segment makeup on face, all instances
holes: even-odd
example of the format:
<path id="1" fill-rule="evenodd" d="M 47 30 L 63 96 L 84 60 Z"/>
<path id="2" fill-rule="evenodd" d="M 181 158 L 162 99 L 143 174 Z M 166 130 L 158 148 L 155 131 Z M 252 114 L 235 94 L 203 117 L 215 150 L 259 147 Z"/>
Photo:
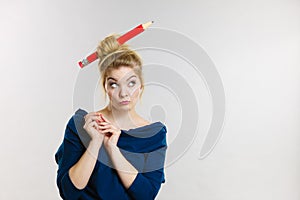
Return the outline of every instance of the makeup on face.
<path id="1" fill-rule="evenodd" d="M 110 89 L 114 89 L 118 87 L 120 83 L 118 83 L 118 80 L 116 78 L 112 77 L 108 77 L 107 80 L 108 85 Z M 128 81 L 128 87 L 130 88 L 134 88 L 134 87 L 137 83 L 137 79 L 136 81 L 137 76 L 135 75 L 130 76 L 126 81 L 127 83 Z"/>
<path id="2" fill-rule="evenodd" d="M 105 87 L 107 92 L 110 99 L 110 103 L 116 107 L 121 107 L 125 108 L 129 106 L 130 107 L 134 106 L 137 102 L 140 91 L 141 82 L 140 81 L 139 77 L 136 73 L 135 74 L 133 69 L 126 66 L 111 71 L 108 75 L 106 79 L 106 82 Z"/>

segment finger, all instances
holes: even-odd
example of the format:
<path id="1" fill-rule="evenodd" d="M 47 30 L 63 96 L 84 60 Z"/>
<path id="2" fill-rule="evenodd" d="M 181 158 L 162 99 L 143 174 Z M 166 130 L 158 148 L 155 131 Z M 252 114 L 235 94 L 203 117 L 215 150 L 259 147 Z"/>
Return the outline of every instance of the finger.
<path id="1" fill-rule="evenodd" d="M 107 124 L 108 125 L 99 125 L 99 127 L 101 130 L 106 129 L 111 129 L 112 128 L 111 125 Z"/>
<path id="2" fill-rule="evenodd" d="M 88 118 L 85 123 L 86 124 L 91 124 L 89 123 L 96 121 L 91 118 Z"/>
<path id="3" fill-rule="evenodd" d="M 111 133 L 112 131 L 110 128 L 108 129 L 106 129 L 101 132 L 105 133 Z"/>
<path id="4" fill-rule="evenodd" d="M 101 114 L 100 115 L 103 120 L 103 121 L 111 123 L 110 122 L 106 117 L 103 116 L 105 115 Z"/>
<path id="5" fill-rule="evenodd" d="M 98 127 L 100 126 L 96 123 L 98 122 L 93 121 L 89 123 L 88 126 Z"/>
<path id="6" fill-rule="evenodd" d="M 109 123 L 103 122 L 102 122 L 98 124 L 102 129 L 110 128 L 112 130 L 121 130 L 117 127 L 116 127 L 113 125 Z"/>
<path id="7" fill-rule="evenodd" d="M 106 126 L 111 126 L 111 124 L 106 123 L 105 125 L 102 121 L 101 123 L 100 121 L 99 126 L 103 126 L 101 127 Z"/>
<path id="8" fill-rule="evenodd" d="M 103 115 L 103 114 L 98 112 L 97 115 L 100 121 L 104 121 L 104 119 L 102 119 L 101 115 Z"/>
<path id="9" fill-rule="evenodd" d="M 96 129 L 97 131 L 99 127 L 98 124 L 94 121 L 90 123 L 85 126 L 86 131 L 88 128 L 88 130 L 92 128 Z"/>
<path id="10" fill-rule="evenodd" d="M 112 133 L 110 132 L 106 132 L 108 133 L 103 133 L 105 136 L 110 137 L 112 136 Z"/>
<path id="11" fill-rule="evenodd" d="M 100 122 L 99 118 L 96 116 L 90 116 L 84 119 L 86 120 L 84 121 L 88 122 L 95 121 L 99 121 Z"/>
<path id="12" fill-rule="evenodd" d="M 118 134 L 122 131 L 114 129 L 110 128 L 107 129 L 102 131 L 104 133 L 117 134 Z"/>
<path id="13" fill-rule="evenodd" d="M 99 119 L 100 115 L 96 113 L 90 113 L 86 115 L 85 116 L 85 120 L 87 118 L 94 117 L 98 117 Z"/>
<path id="14" fill-rule="evenodd" d="M 117 130 L 120 130 L 119 126 L 111 124 L 112 123 L 102 122 L 98 124 L 101 126 L 108 125 L 109 128 Z"/>
<path id="15" fill-rule="evenodd" d="M 99 129 L 102 130 L 109 128 L 108 127 L 100 125 L 99 124 Z"/>
<path id="16" fill-rule="evenodd" d="M 98 116 L 99 117 L 100 116 L 99 113 L 95 112 L 91 112 L 87 114 L 84 116 L 84 120 L 85 119 L 89 118 L 93 116 Z"/>
<path id="17" fill-rule="evenodd" d="M 107 122 L 103 122 L 103 121 L 98 124 L 103 125 L 104 125 L 111 124 Z"/>

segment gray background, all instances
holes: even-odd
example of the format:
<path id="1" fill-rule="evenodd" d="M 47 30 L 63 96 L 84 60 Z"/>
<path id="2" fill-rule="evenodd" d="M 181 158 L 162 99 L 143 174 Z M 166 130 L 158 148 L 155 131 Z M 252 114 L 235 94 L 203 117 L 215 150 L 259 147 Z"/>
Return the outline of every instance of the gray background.
<path id="1" fill-rule="evenodd" d="M 57 1 L 30 0 L 26 1 L 0 1 L 0 20 L 1 24 L 0 39 L 1 70 L 0 77 L 1 99 L 0 110 L 1 131 L 0 152 L 1 163 L 0 178 L 0 199 L 60 199 L 55 183 L 56 169 L 54 154 L 62 140 L 64 129 L 68 119 L 73 113 L 73 89 L 80 69 L 76 62 L 92 51 L 101 39 L 112 32 L 123 32 L 141 23 L 154 19 L 156 27 L 162 27 L 178 31 L 185 34 L 203 47 L 214 62 L 223 81 L 226 97 L 226 120 L 222 136 L 212 153 L 204 160 L 198 160 L 200 145 L 204 136 L 199 136 L 183 157 L 166 169 L 167 182 L 162 187 L 157 199 L 253 200 L 251 199 L 294 200 L 300 199 L 300 133 L 299 121 L 300 117 L 300 65 L 300 2 L 295 0 L 254 0 L 250 1 L 238 0 L 225 1 L 219 0 L 207 1 Z"/>

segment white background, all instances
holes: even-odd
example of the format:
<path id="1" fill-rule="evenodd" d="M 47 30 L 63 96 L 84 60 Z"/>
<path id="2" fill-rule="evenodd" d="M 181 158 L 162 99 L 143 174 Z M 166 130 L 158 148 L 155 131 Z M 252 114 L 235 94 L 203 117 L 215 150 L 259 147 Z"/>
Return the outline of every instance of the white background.
<path id="1" fill-rule="evenodd" d="M 163 185 L 157 199 L 254 200 L 300 200 L 300 64 L 300 0 L 257 0 L 169 1 L 95 1 L 65 1 L 51 0 L 6 1 L 2 0 L 0 4 L 0 51 L 1 61 L 0 86 L 1 92 L 0 117 L 1 125 L 0 156 L 1 160 L 0 181 L 0 199 L 60 199 L 55 182 L 57 165 L 54 160 L 54 154 L 62 140 L 65 125 L 73 113 L 72 101 L 74 85 L 80 69 L 76 62 L 91 51 L 103 37 L 113 32 L 123 32 L 141 23 L 154 20 L 155 26 L 171 29 L 185 34 L 203 47 L 214 62 L 223 82 L 226 96 L 226 121 L 222 136 L 212 153 L 205 160 L 197 160 L 199 148 L 196 144 L 178 161 L 166 169 L 167 182 Z"/>

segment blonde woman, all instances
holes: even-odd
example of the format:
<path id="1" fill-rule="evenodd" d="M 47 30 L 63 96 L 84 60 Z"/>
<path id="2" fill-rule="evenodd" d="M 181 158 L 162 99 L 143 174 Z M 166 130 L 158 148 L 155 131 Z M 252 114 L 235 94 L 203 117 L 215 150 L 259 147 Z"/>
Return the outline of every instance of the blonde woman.
<path id="1" fill-rule="evenodd" d="M 100 60 L 98 66 L 100 71 L 103 90 L 109 97 L 109 104 L 101 110 L 88 113 L 82 109 L 78 109 L 67 124 L 63 141 L 55 155 L 55 158 L 58 165 L 57 176 L 57 185 L 59 189 L 60 196 L 64 199 L 68 199 L 73 200 L 77 199 L 88 200 L 101 199 L 105 200 L 150 199 L 155 199 L 160 188 L 161 184 L 165 182 L 164 170 L 165 152 L 167 147 L 166 138 L 167 128 L 161 121 L 154 122 L 150 122 L 141 117 L 136 111 L 135 107 L 143 92 L 144 88 L 144 81 L 142 73 L 142 61 L 138 54 L 126 45 L 119 45 L 116 39 L 118 35 L 112 35 L 107 37 L 98 45 L 97 53 Z"/>

